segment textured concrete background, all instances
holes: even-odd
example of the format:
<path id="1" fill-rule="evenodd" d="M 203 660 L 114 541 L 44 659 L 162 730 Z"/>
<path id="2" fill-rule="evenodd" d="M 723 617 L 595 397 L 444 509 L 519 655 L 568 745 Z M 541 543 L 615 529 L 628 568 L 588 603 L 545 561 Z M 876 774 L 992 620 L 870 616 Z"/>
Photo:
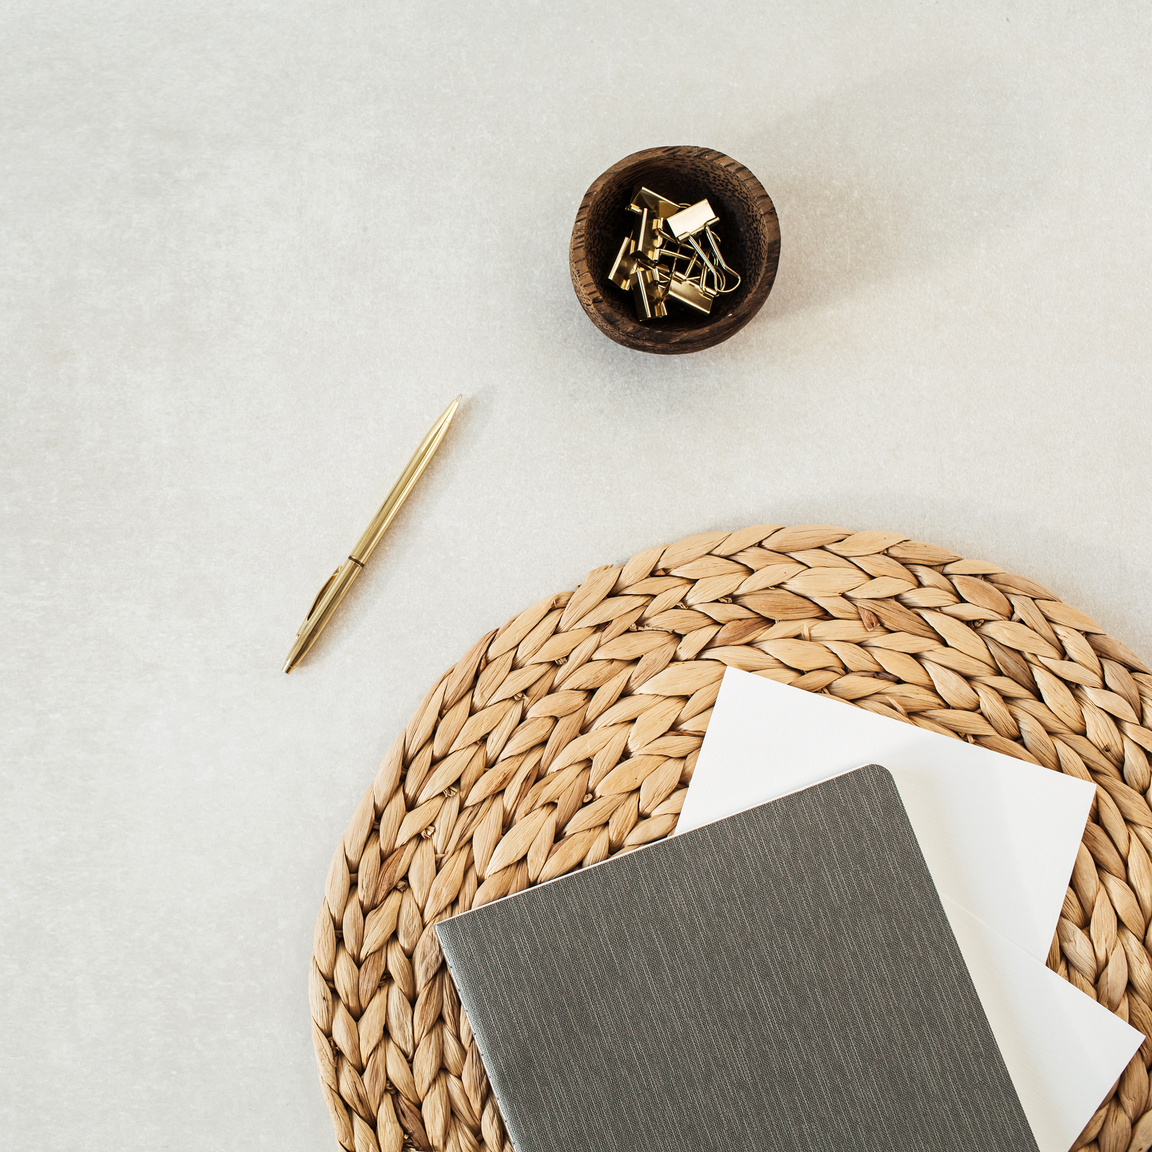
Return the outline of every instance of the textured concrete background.
<path id="1" fill-rule="evenodd" d="M 575 585 L 591 567 L 697 531 L 766 522 L 895 529 L 1032 576 L 1152 657 L 1147 456 L 1152 423 L 1150 10 L 1125 3 L 705 3 L 641 6 L 252 2 L 8 0 L 0 17 L 0 262 L 2 727 L 0 739 L 0 1146 L 21 1150 L 316 1149 L 334 1145 L 313 1069 L 305 990 L 311 931 L 330 855 L 383 750 L 437 675 L 479 635 L 545 594 Z M 691 357 L 651 358 L 612 345 L 581 314 L 567 278 L 567 237 L 583 190 L 627 152 L 663 142 L 712 145 L 750 166 L 777 202 L 783 235 L 778 283 L 761 315 L 726 345 Z M 435 416 L 458 391 L 469 397 L 438 457 L 311 660 L 288 678 L 279 669 L 302 615 Z"/>

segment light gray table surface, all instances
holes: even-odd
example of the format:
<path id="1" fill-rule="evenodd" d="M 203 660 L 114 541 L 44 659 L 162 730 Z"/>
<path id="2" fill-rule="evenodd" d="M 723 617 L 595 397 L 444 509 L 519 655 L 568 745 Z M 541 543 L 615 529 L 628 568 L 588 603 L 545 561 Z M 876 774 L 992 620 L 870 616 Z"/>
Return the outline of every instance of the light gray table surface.
<path id="1" fill-rule="evenodd" d="M 0 736 L 0 1146 L 19 1150 L 308 1149 L 335 1147 L 311 1055 L 305 982 L 313 927 L 330 855 L 381 754 L 435 678 L 483 632 L 599 565 L 697 531 L 767 522 L 893 529 L 1032 576 L 1152 657 L 1149 520 L 1152 9 L 1134 4 L 843 2 L 506 5 L 138 0 L 8 0 L 0 17 L 0 266 L 2 722 Z M 628 152 L 662 143 L 702 143 L 736 156 L 759 176 L 778 206 L 783 238 L 778 280 L 762 314 L 726 345 L 685 358 L 646 357 L 609 343 L 581 313 L 567 275 L 568 232 L 584 188 Z M 289 678 L 279 668 L 310 599 L 362 528 L 428 425 L 458 391 L 467 399 L 439 456 L 313 657 Z"/>

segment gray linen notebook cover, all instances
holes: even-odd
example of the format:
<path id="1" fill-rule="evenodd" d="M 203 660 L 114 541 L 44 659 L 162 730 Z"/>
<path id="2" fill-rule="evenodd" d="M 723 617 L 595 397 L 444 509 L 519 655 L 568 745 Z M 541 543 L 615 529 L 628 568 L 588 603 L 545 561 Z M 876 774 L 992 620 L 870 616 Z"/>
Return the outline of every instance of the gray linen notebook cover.
<path id="1" fill-rule="evenodd" d="M 516 1152 L 857 1152 L 883 1150 L 1036 1152 L 1036 1145 L 946 918 L 890 773 L 873 765 L 444 921 L 436 928 Z"/>

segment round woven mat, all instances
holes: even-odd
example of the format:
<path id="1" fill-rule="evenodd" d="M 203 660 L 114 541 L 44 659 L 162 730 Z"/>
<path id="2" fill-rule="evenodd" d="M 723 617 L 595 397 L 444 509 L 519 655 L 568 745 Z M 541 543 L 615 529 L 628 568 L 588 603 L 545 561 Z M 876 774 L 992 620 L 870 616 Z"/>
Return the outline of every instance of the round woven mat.
<path id="1" fill-rule="evenodd" d="M 321 1083 L 341 1145 L 359 1152 L 413 1148 L 511 1152 L 472 1034 L 444 964 L 432 925 L 456 913 L 668 835 L 675 825 L 726 664 L 1096 782 L 1096 797 L 1048 959 L 1049 967 L 1151 1037 L 1152 810 L 1148 801 L 1152 737 L 1152 674 L 1130 650 L 1036 582 L 890 532 L 762 525 L 699 535 L 593 571 L 577 590 L 548 597 L 481 639 L 438 681 L 388 752 L 336 850 L 316 928 L 309 996 Z M 1147 1042 L 1075 1145 L 1105 1152 L 1145 1152 L 1152 1143 Z"/>

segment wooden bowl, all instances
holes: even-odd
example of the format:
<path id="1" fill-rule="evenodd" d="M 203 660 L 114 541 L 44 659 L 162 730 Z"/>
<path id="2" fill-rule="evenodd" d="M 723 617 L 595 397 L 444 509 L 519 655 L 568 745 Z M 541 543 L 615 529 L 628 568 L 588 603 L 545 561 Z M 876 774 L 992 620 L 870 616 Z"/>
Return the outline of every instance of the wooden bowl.
<path id="1" fill-rule="evenodd" d="M 625 157 L 599 176 L 587 190 L 577 213 L 570 244 L 570 270 L 575 291 L 585 312 L 597 327 L 614 341 L 635 350 L 663 354 L 691 353 L 719 344 L 747 324 L 763 305 L 774 282 L 779 256 L 779 223 L 773 203 L 758 179 L 740 163 L 715 150 L 688 145 L 651 148 Z M 607 278 L 623 237 L 634 229 L 635 216 L 625 211 L 634 193 L 641 185 L 678 202 L 693 202 L 706 197 L 719 217 L 715 230 L 725 259 L 743 278 L 737 291 L 717 298 L 709 315 L 698 315 L 673 303 L 666 318 L 638 321 L 632 297 Z"/>

